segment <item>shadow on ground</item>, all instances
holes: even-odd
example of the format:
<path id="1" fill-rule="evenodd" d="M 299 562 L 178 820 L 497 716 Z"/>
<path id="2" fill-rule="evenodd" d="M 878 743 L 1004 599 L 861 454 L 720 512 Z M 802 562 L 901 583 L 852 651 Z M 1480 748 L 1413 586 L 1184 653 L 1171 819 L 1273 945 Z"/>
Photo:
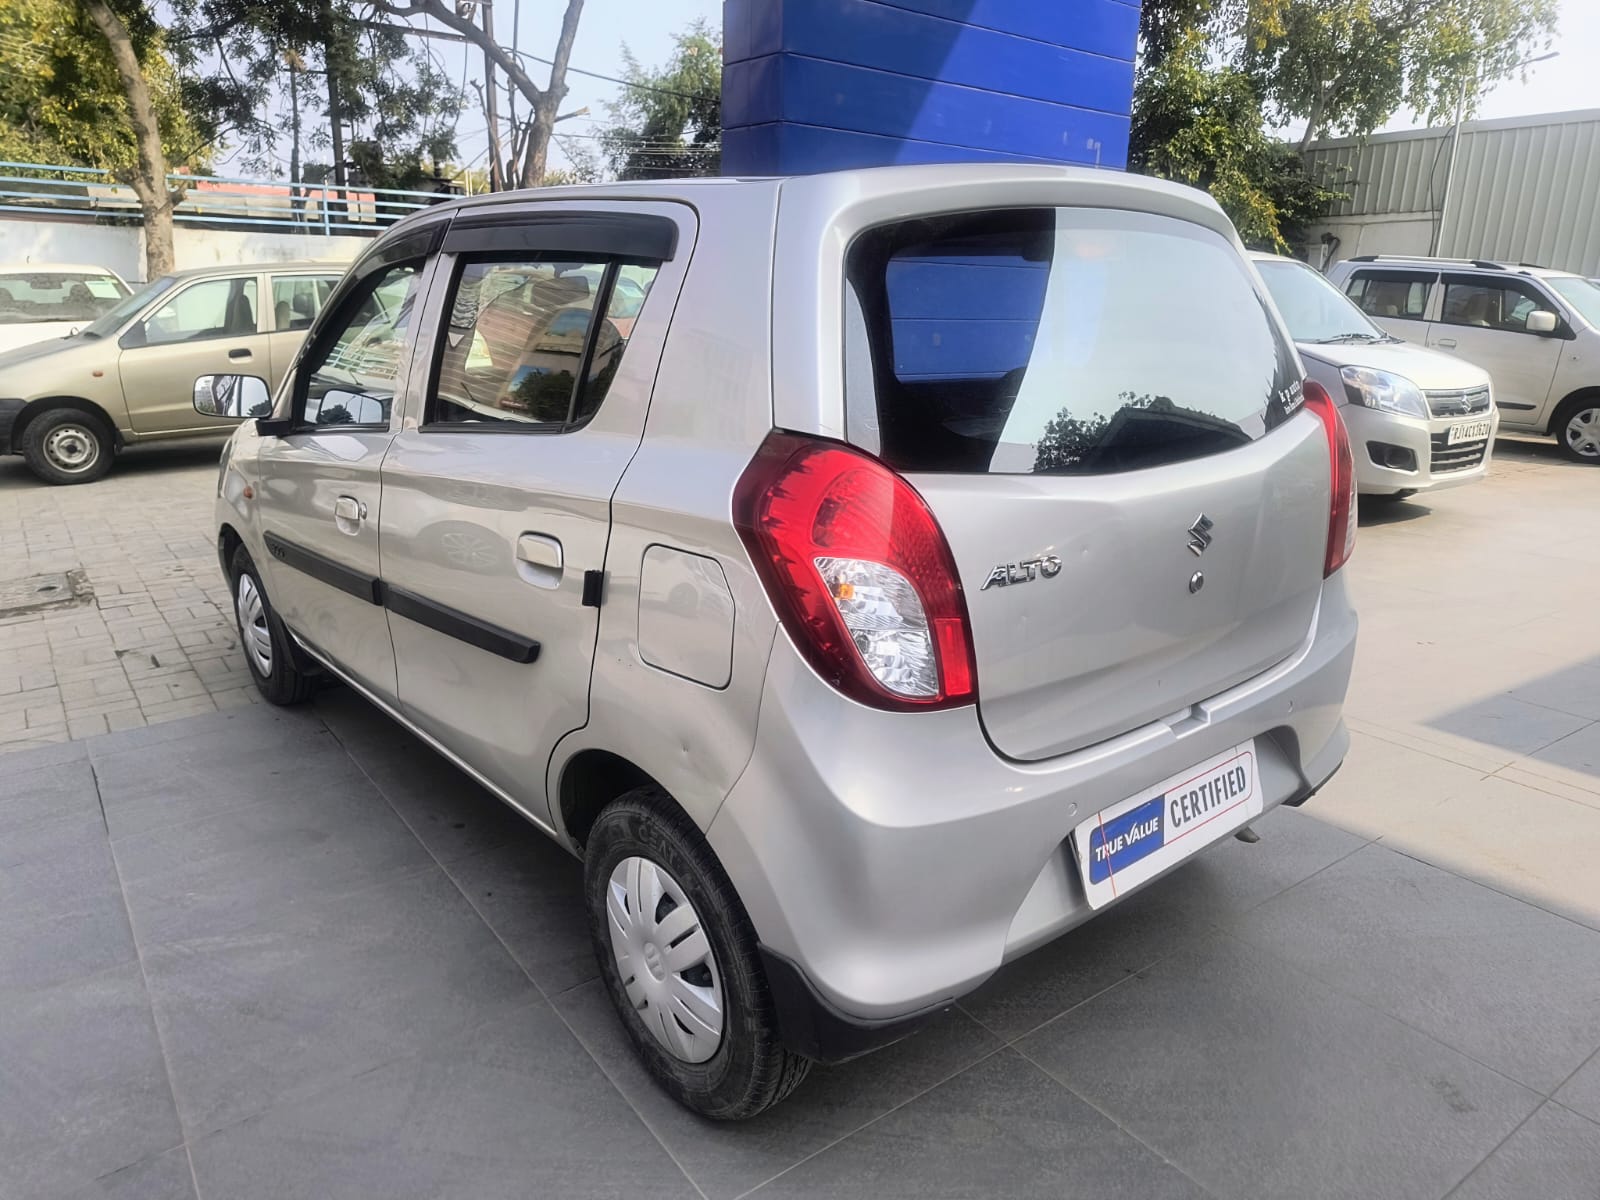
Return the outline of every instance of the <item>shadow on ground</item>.
<path id="1" fill-rule="evenodd" d="M 575 861 L 356 696 L 331 689 L 310 710 L 243 709 L 11 756 L 0 788 L 0 1195 L 214 1197 L 658 1196 L 1099 1197 L 1588 1197 L 1600 1172 L 1600 933 L 1290 809 L 1267 814 L 1255 846 L 1232 840 L 1039 952 L 1013 963 L 905 1042 L 811 1077 L 783 1107 L 742 1126 L 705 1123 L 677 1107 L 642 1074 L 597 978 Z"/>

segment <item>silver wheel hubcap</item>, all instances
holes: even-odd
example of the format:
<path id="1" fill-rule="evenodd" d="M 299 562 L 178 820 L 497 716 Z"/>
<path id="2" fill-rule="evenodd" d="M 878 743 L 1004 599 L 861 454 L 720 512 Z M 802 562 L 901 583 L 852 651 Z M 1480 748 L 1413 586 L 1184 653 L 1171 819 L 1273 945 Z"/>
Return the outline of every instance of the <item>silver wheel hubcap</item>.
<path id="1" fill-rule="evenodd" d="M 272 646 L 263 599 L 252 577 L 247 574 L 240 574 L 236 599 L 237 614 L 245 649 L 261 676 L 269 678 L 272 668 Z"/>
<path id="2" fill-rule="evenodd" d="M 606 899 L 612 949 L 627 998 L 657 1041 L 673 1056 L 685 1062 L 700 1063 L 712 1058 L 721 1043 L 724 1023 L 724 993 L 714 955 L 702 923 L 679 883 L 657 864 L 640 857 L 627 857 L 615 867 L 608 882 Z"/>
<path id="3" fill-rule="evenodd" d="M 45 455 L 52 465 L 65 472 L 80 473 L 93 467 L 100 455 L 99 440 L 88 430 L 80 426 L 66 425 L 53 430 L 45 437 L 44 448 Z"/>
<path id="4" fill-rule="evenodd" d="M 1600 407 L 1592 407 L 1573 414 L 1565 427 L 1564 434 L 1567 443 L 1572 450 L 1581 456 L 1593 458 L 1600 457 Z"/>

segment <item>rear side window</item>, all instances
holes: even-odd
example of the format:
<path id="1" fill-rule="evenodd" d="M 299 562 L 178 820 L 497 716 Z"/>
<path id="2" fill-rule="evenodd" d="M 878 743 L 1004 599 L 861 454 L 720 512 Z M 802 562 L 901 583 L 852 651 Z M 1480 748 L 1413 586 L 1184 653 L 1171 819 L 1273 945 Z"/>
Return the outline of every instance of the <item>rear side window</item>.
<path id="1" fill-rule="evenodd" d="M 1232 243 L 1197 224 L 1146 214 L 1087 209 L 1035 209 L 942 217 L 881 227 L 859 237 L 849 250 L 846 345 L 846 389 L 850 437 L 902 471 L 1096 475 L 1195 459 L 1246 444 L 1283 419 L 1299 401 L 1299 370 Z"/>
<path id="2" fill-rule="evenodd" d="M 1426 312 L 1429 287 L 1435 277 L 1402 272 L 1357 272 L 1346 286 L 1347 295 L 1368 315 L 1382 318 L 1423 319 Z"/>
<path id="3" fill-rule="evenodd" d="M 330 294 L 337 278 L 322 276 L 276 276 L 272 281 L 274 308 L 274 327 L 276 331 L 303 331 L 308 329 Z"/>
<path id="4" fill-rule="evenodd" d="M 433 424 L 470 424 L 488 427 L 562 429 L 581 424 L 598 409 L 619 363 L 644 296 L 657 274 L 654 266 L 530 259 L 513 261 L 467 261 L 460 269 L 439 356 L 428 420 Z"/>

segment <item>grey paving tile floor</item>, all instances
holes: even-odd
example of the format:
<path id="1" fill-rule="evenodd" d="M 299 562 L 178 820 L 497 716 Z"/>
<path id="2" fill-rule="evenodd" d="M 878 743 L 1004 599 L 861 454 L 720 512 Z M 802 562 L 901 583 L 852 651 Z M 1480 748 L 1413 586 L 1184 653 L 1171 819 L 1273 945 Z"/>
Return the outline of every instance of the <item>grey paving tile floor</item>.
<path id="1" fill-rule="evenodd" d="M 637 1068 L 598 984 L 578 900 L 579 866 L 351 692 L 331 688 L 301 711 L 250 706 L 5 756 L 0 774 L 0 1197 L 195 1200 L 555 1197 L 1058 1197 L 1596 1198 L 1600 1181 L 1600 931 L 1300 811 L 1279 810 L 1260 823 L 1260 844 L 1227 843 L 1073 934 L 1010 966 L 919 1034 L 878 1054 L 815 1073 L 787 1104 L 746 1125 L 711 1125 L 674 1106 Z"/>

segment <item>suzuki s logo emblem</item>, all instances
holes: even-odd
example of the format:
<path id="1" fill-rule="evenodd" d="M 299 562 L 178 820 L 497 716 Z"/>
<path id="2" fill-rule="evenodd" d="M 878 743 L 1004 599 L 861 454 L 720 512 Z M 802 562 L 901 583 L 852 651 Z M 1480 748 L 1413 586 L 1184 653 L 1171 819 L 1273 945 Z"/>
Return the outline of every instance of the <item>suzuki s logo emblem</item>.
<path id="1" fill-rule="evenodd" d="M 1060 558 L 1054 555 L 1046 555 L 1037 558 L 1011 563 L 1004 563 L 994 567 L 980 590 L 986 590 L 994 586 L 1007 586 L 1029 582 L 1038 577 L 1049 579 L 1058 575 L 1063 567 Z"/>
<path id="2" fill-rule="evenodd" d="M 1215 523 L 1208 517 L 1203 512 L 1190 527 L 1187 532 L 1190 536 L 1187 544 L 1190 551 L 1197 557 L 1202 556 L 1212 543 L 1213 539 L 1211 532 Z"/>

